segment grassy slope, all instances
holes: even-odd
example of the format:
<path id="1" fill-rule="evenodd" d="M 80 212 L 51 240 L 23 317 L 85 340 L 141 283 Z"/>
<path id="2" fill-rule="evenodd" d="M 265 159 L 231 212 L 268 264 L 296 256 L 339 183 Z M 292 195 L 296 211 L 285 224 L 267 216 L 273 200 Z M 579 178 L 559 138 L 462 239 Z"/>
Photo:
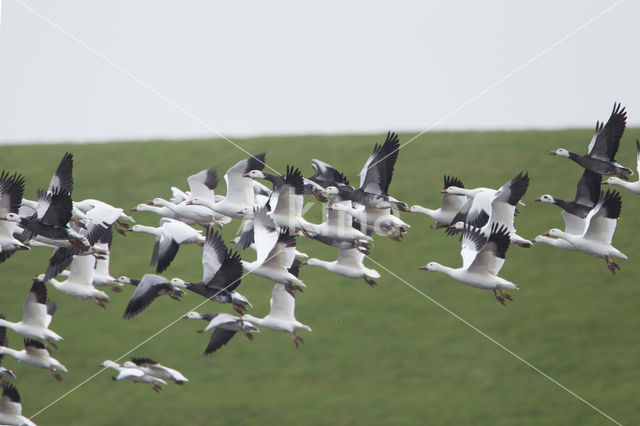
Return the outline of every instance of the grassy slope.
<path id="1" fill-rule="evenodd" d="M 307 266 L 301 274 L 310 287 L 297 299 L 297 317 L 315 331 L 302 334 L 306 343 L 297 351 L 288 336 L 265 330 L 251 343 L 239 336 L 212 357 L 201 356 L 207 337 L 194 332 L 205 324 L 182 320 L 134 352 L 181 370 L 192 381 L 184 387 L 169 385 L 158 395 L 144 385 L 111 382 L 111 371 L 101 374 L 34 419 L 42 424 L 262 424 L 406 424 L 428 422 L 434 424 L 605 424 L 606 419 L 383 270 L 377 289 Z M 460 264 L 458 240 L 428 230 L 427 216 L 403 214 L 402 218 L 414 227 L 401 244 L 378 237 L 371 257 L 624 424 L 639 416 L 638 343 L 640 292 L 635 279 L 640 273 L 636 232 L 640 227 L 640 198 L 623 190 L 623 209 L 614 244 L 631 258 L 614 278 L 601 260 L 540 245 L 529 250 L 512 248 L 501 274 L 521 286 L 510 306 L 502 308 L 490 294 L 458 284 L 444 275 L 419 271 L 417 267 L 431 260 L 454 266 Z M 530 238 L 562 223 L 559 208 L 532 202 L 543 192 L 572 199 L 581 170 L 569 160 L 549 157 L 548 150 L 559 147 L 583 152 L 591 131 L 438 133 L 424 135 L 401 151 L 390 192 L 411 204 L 438 205 L 443 173 L 456 174 L 469 186 L 498 187 L 523 169 L 529 172 L 532 181 L 516 224 L 520 234 Z M 167 196 L 170 184 L 186 188 L 186 175 L 219 164 L 222 171 L 245 156 L 224 141 L 206 141 L 119 143 L 100 145 L 0 147 L 1 169 L 18 170 L 27 176 L 26 196 L 33 199 L 37 188 L 46 186 L 60 156 L 69 149 L 75 156 L 75 199 L 96 198 L 127 208 L 156 196 Z M 25 414 L 32 414 L 99 370 L 96 366 L 106 358 L 115 359 L 202 301 L 191 293 L 180 303 L 160 298 L 140 316 L 126 322 L 120 318 L 133 288 L 126 288 L 104 311 L 89 301 L 79 301 L 50 290 L 50 295 L 60 306 L 52 327 L 66 339 L 54 354 L 71 370 L 59 384 L 46 372 L 5 359 L 5 365 L 18 373 Z M 310 174 L 310 158 L 321 158 L 347 173 L 352 181 L 380 136 L 313 137 L 245 139 L 239 143 L 251 153 L 267 151 L 268 164 L 281 171 L 291 162 Z M 13 320 L 21 316 L 22 302 L 33 275 L 43 271 L 50 252 L 35 248 L 1 265 L 0 310 Z M 150 235 L 115 236 L 111 274 L 137 277 L 152 271 L 148 264 L 152 241 Z M 199 247 L 183 247 L 165 276 L 196 280 L 201 276 Z M 271 284 L 252 276 L 245 278 L 240 289 L 254 304 L 253 314 L 267 314 Z M 633 168 L 636 160 L 632 141 L 640 132 L 632 128 L 626 134 L 617 160 Z M 335 258 L 335 251 L 311 241 L 299 241 L 300 248 L 317 258 Z M 150 213 L 134 214 L 139 223 L 156 224 L 158 218 Z M 200 312 L 229 311 L 228 307 L 207 303 Z M 225 237 L 232 238 L 238 226 L 236 221 L 224 228 Z M 21 346 L 21 338 L 9 331 L 12 346 Z M 320 219 L 317 206 L 307 216 L 312 222 Z"/>

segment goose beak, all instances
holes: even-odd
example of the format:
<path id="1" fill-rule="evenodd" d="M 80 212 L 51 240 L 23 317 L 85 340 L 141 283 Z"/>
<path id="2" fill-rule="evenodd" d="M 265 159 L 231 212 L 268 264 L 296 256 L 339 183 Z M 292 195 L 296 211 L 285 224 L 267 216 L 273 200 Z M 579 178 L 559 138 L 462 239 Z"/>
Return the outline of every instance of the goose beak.
<path id="1" fill-rule="evenodd" d="M 422 265 L 424 266 L 420 266 L 419 269 L 422 270 L 428 271 L 429 270 L 427 265 Z"/>
<path id="2" fill-rule="evenodd" d="M 448 193 L 447 189 L 443 189 L 442 191 L 441 189 L 441 193 Z"/>
<path id="3" fill-rule="evenodd" d="M 147 203 L 147 205 L 154 205 L 153 202 L 153 200 L 149 200 Z"/>
<path id="4" fill-rule="evenodd" d="M 250 175 L 247 171 L 247 173 L 245 173 L 244 172 L 243 177 L 250 177 Z"/>
<path id="5" fill-rule="evenodd" d="M 548 231 L 542 234 L 542 236 L 550 237 L 548 236 L 550 236 L 550 232 Z"/>
<path id="6" fill-rule="evenodd" d="M 540 202 L 542 201 L 542 197 L 537 197 L 539 198 L 535 199 L 535 201 Z"/>
<path id="7" fill-rule="evenodd" d="M 186 200 L 186 205 L 193 205 L 193 201 L 192 200 L 188 200 L 187 202 Z"/>
<path id="8" fill-rule="evenodd" d="M 608 185 L 608 183 L 609 185 L 608 180 L 606 180 L 600 183 L 603 185 Z"/>
<path id="9" fill-rule="evenodd" d="M 551 152 L 550 150 L 550 155 L 557 155 L 557 150 L 552 150 Z"/>
<path id="10" fill-rule="evenodd" d="M 136 207 L 131 208 L 131 211 L 138 211 L 137 205 Z"/>

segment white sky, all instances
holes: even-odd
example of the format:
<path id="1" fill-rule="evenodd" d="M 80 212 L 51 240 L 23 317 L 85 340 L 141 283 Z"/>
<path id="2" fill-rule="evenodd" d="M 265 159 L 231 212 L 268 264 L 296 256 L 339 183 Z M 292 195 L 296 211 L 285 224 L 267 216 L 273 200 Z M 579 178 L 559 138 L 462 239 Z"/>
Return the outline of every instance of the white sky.
<path id="1" fill-rule="evenodd" d="M 588 127 L 608 118 L 614 101 L 622 101 L 629 111 L 629 125 L 640 125 L 640 62 L 638 54 L 640 2 L 625 0 L 524 67 L 518 68 L 617 2 L 613 1 L 479 1 L 434 2 L 412 1 L 329 1 L 310 3 L 297 1 L 121 0 L 97 1 L 75 0 L 2 0 L 0 31 L 0 143 L 27 141 L 91 141 L 218 136 L 216 131 L 228 137 L 275 134 L 342 133 L 425 130 L 470 129 Z M 35 14 L 27 5 L 167 98 L 161 97 Z M 517 69 L 516 73 L 466 105 L 469 100 Z"/>

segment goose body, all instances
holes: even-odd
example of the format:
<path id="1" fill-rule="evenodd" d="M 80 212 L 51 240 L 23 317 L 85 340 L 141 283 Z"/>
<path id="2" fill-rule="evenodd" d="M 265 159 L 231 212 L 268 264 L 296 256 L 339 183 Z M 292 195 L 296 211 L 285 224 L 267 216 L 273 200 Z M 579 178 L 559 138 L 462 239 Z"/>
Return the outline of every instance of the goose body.
<path id="1" fill-rule="evenodd" d="M 242 319 L 272 330 L 290 334 L 294 343 L 297 348 L 299 343 L 303 343 L 303 339 L 295 334 L 297 330 L 304 329 L 308 331 L 312 331 L 310 327 L 296 320 L 294 313 L 295 309 L 295 299 L 287 290 L 283 284 L 275 284 L 272 293 L 270 304 L 271 308 L 269 314 L 263 318 L 258 318 L 248 314 L 243 315 Z"/>
<path id="2" fill-rule="evenodd" d="M 203 331 L 208 331 L 213 330 L 208 344 L 203 354 L 209 354 L 214 352 L 229 342 L 234 337 L 237 332 L 241 332 L 250 340 L 254 339 L 251 333 L 260 331 L 255 326 L 248 321 L 246 321 L 239 317 L 225 313 L 203 314 L 192 311 L 186 314 L 183 318 L 188 319 L 199 319 L 209 322 Z"/>
<path id="3" fill-rule="evenodd" d="M 179 385 L 185 384 L 188 380 L 183 374 L 176 370 L 165 366 L 154 361 L 148 358 L 132 358 L 131 361 L 126 361 L 123 365 L 123 367 L 130 368 L 138 368 L 146 374 L 153 377 L 166 381 L 172 381 Z"/>
<path id="4" fill-rule="evenodd" d="M 353 279 L 364 279 L 366 283 L 373 287 L 377 284 L 373 279 L 380 278 L 380 274 L 374 269 L 366 268 L 363 264 L 364 254 L 360 251 L 354 248 L 339 249 L 338 260 L 329 262 L 314 258 L 308 259 L 305 263 L 311 266 L 319 266 L 333 273 Z"/>
<path id="5" fill-rule="evenodd" d="M 164 295 L 168 295 L 175 300 L 179 300 L 184 292 L 164 278 L 160 276 L 152 274 L 145 274 L 140 281 L 131 280 L 127 277 L 120 277 L 119 281 L 128 283 L 137 286 L 127 306 L 123 315 L 123 319 L 129 319 L 139 314 L 151 304 L 158 297 Z"/>
<path id="6" fill-rule="evenodd" d="M 149 384 L 154 391 L 158 392 L 163 389 L 161 385 L 167 384 L 164 380 L 144 373 L 142 370 L 136 367 L 125 367 L 117 363 L 110 360 L 106 360 L 100 365 L 105 368 L 111 368 L 117 371 L 118 375 L 111 378 L 115 381 L 126 380 L 130 380 L 137 383 L 142 383 Z"/>
<path id="7" fill-rule="evenodd" d="M 463 207 L 468 198 L 463 195 L 456 195 L 443 192 L 441 207 L 435 210 L 416 205 L 410 207 L 409 212 L 427 215 L 436 221 L 434 225 L 431 228 L 432 230 L 447 227 L 453 224 L 453 219 Z M 452 186 L 460 188 L 464 188 L 463 183 L 457 178 L 448 176 L 444 176 L 444 190 Z"/>
<path id="8" fill-rule="evenodd" d="M 93 282 L 94 266 L 95 259 L 91 256 L 81 256 L 75 255 L 72 261 L 69 275 L 67 280 L 60 282 L 53 278 L 48 281 L 51 284 L 59 291 L 72 297 L 80 299 L 93 299 L 95 303 L 104 308 L 109 299 L 108 295 L 102 291 L 95 288 L 92 283 Z M 44 280 L 45 274 L 38 275 L 38 280 Z"/>
<path id="9" fill-rule="evenodd" d="M 515 284 L 497 276 L 504 263 L 505 257 L 510 243 L 508 230 L 503 226 L 494 225 L 488 238 L 478 229 L 467 225 L 464 229 L 462 235 L 462 246 L 461 255 L 464 265 L 460 268 L 453 268 L 441 265 L 435 262 L 431 262 L 421 267 L 422 270 L 441 272 L 464 284 L 480 289 L 493 290 L 495 297 L 500 303 L 504 304 L 506 299 L 511 300 L 510 296 L 504 293 L 502 289 L 518 289 Z"/>
<path id="10" fill-rule="evenodd" d="M 27 364 L 44 369 L 48 369 L 57 380 L 61 380 L 61 376 L 55 371 L 59 370 L 64 372 L 68 371 L 64 365 L 50 355 L 50 353 L 43 343 L 34 340 L 24 339 L 25 349 L 17 350 L 4 346 L 0 346 L 0 354 L 10 355 L 18 361 Z"/>

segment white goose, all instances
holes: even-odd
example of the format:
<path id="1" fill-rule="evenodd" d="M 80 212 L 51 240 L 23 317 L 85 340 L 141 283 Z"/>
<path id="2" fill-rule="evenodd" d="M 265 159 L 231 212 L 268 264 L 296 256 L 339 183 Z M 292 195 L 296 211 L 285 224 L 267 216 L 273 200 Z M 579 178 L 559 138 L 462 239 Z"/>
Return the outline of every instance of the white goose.
<path id="1" fill-rule="evenodd" d="M 62 380 L 61 376 L 55 371 L 60 370 L 64 372 L 68 371 L 64 365 L 50 355 L 49 351 L 43 343 L 29 339 L 24 339 L 25 349 L 19 351 L 5 346 L 0 346 L 0 354 L 6 354 L 14 357 L 17 361 L 37 367 L 49 370 L 53 377 L 58 381 Z"/>
<path id="2" fill-rule="evenodd" d="M 565 209 L 561 213 L 565 223 L 565 228 L 564 232 L 568 234 L 579 235 L 583 235 L 585 224 L 585 219 L 567 212 Z M 542 235 L 538 235 L 532 241 L 542 243 L 562 249 L 570 251 L 579 251 L 576 246 L 564 239 L 560 238 L 552 238 Z"/>
<path id="3" fill-rule="evenodd" d="M 248 208 L 252 208 L 254 204 L 255 196 L 254 184 L 252 179 L 243 175 L 253 170 L 262 170 L 265 165 L 265 158 L 266 154 L 264 153 L 240 161 L 233 166 L 225 173 L 224 177 L 227 184 L 227 193 L 224 199 L 220 202 L 213 203 L 209 200 L 199 197 L 195 197 L 190 203 L 209 207 L 214 211 L 229 217 L 239 219 L 245 219 L 243 211 Z"/>
<path id="4" fill-rule="evenodd" d="M 60 282 L 53 278 L 48 281 L 51 284 L 59 291 L 70 296 L 80 299 L 92 299 L 98 305 L 105 308 L 105 303 L 109 303 L 109 296 L 101 290 L 96 289 L 93 285 L 94 265 L 95 259 L 91 256 L 82 256 L 74 255 L 71 263 L 70 272 L 67 280 Z M 40 274 L 36 279 L 43 281 L 46 274 Z"/>
<path id="5" fill-rule="evenodd" d="M 391 208 L 381 209 L 365 206 L 361 208 L 355 208 L 346 203 L 338 203 L 327 206 L 329 210 L 335 210 L 342 211 L 354 217 L 362 225 L 382 235 L 386 235 L 398 242 L 402 236 L 411 226 L 403 221 L 398 217 L 391 213 Z"/>
<path id="6" fill-rule="evenodd" d="M 599 258 L 604 258 L 608 268 L 613 274 L 621 268 L 610 258 L 615 257 L 625 259 L 629 259 L 626 255 L 611 245 L 612 240 L 620 213 L 622 201 L 620 195 L 617 191 L 607 191 L 600 199 L 598 203 L 587 216 L 585 220 L 585 229 L 582 235 L 569 234 L 558 229 L 554 228 L 542 235 L 561 238 L 572 244 L 577 250 Z"/>
<path id="7" fill-rule="evenodd" d="M 172 381 L 179 385 L 182 385 L 189 381 L 183 374 L 176 370 L 165 366 L 154 361 L 148 358 L 137 358 L 135 357 L 130 360 L 123 363 L 123 367 L 128 368 L 138 368 L 146 374 L 166 381 Z"/>
<path id="8" fill-rule="evenodd" d="M 616 177 L 611 177 L 602 182 L 602 184 L 612 185 L 616 185 L 621 186 L 627 189 L 636 194 L 640 194 L 640 180 L 635 182 L 631 182 L 625 181 Z M 636 140 L 637 158 L 637 167 L 638 175 L 640 178 L 640 141 Z"/>
<path id="9" fill-rule="evenodd" d="M 272 218 L 269 216 L 266 208 L 262 207 L 255 210 L 253 221 L 254 221 L 254 233 L 257 256 L 257 260 L 253 262 L 249 262 L 242 260 L 242 266 L 248 272 L 278 283 L 286 284 L 288 291 L 292 292 L 296 289 L 300 290 L 300 287 L 307 287 L 302 281 L 288 270 L 292 265 L 295 258 L 296 239 L 295 235 L 290 235 L 287 229 L 278 231 Z"/>
<path id="10" fill-rule="evenodd" d="M 453 224 L 453 219 L 466 203 L 468 199 L 468 197 L 461 195 L 450 194 L 442 191 L 442 200 L 441 207 L 435 210 L 416 205 L 410 207 L 409 212 L 427 215 L 436 221 L 436 223 L 430 227 L 433 230 L 449 226 Z M 455 177 L 444 176 L 444 189 L 454 186 L 460 188 L 464 188 L 462 181 Z"/>
<path id="11" fill-rule="evenodd" d="M 231 218 L 216 212 L 206 206 L 189 203 L 185 201 L 175 204 L 162 198 L 157 197 L 151 200 L 151 204 L 155 206 L 165 207 L 172 211 L 173 211 L 175 219 L 190 225 L 197 224 L 207 227 L 213 225 L 222 228 L 222 225 L 230 222 Z"/>
<path id="12" fill-rule="evenodd" d="M 295 308 L 295 299 L 287 290 L 283 284 L 276 284 L 272 291 L 272 296 L 270 302 L 270 313 L 263 318 L 258 318 L 248 314 L 243 315 L 242 319 L 275 331 L 289 333 L 297 348 L 299 343 L 303 343 L 303 339 L 296 335 L 296 330 L 303 329 L 312 332 L 310 327 L 297 321 L 294 314 Z"/>
<path id="13" fill-rule="evenodd" d="M 189 244 L 194 243 L 202 246 L 206 240 L 201 231 L 197 231 L 186 224 L 178 220 L 166 218 L 161 218 L 159 227 L 153 227 L 141 225 L 135 225 L 129 230 L 132 232 L 139 232 L 148 233 L 155 236 L 155 243 L 150 265 L 153 266 L 157 264 L 156 271 L 159 273 L 165 270 L 171 263 L 175 257 L 181 244 Z"/>
<path id="14" fill-rule="evenodd" d="M 338 275 L 344 276 L 348 278 L 357 279 L 363 278 L 366 283 L 372 287 L 376 285 L 375 279 L 380 278 L 380 274 L 376 270 L 367 268 L 363 265 L 363 261 L 365 254 L 354 248 L 344 248 L 339 249 L 338 260 L 330 262 L 314 258 L 309 259 L 304 263 L 311 266 L 319 266 Z"/>
<path id="15" fill-rule="evenodd" d="M 105 368 L 111 368 L 118 371 L 118 375 L 111 379 L 115 381 L 126 380 L 130 380 L 137 383 L 145 383 L 150 385 L 154 391 L 159 392 L 162 388 L 161 384 L 167 384 L 164 380 L 144 373 L 141 369 L 137 368 L 125 367 L 111 360 L 105 360 L 100 366 Z"/>
<path id="16" fill-rule="evenodd" d="M 488 238 L 484 236 L 480 230 L 467 225 L 463 230 L 461 255 L 463 260 L 462 268 L 452 268 L 433 262 L 424 265 L 419 269 L 430 271 L 442 272 L 462 283 L 476 288 L 492 290 L 497 300 L 504 305 L 505 299 L 512 300 L 511 296 L 503 292 L 503 289 L 519 289 L 514 283 L 497 276 L 504 263 L 509 244 L 509 233 L 506 227 L 495 225 L 492 228 Z"/>
<path id="17" fill-rule="evenodd" d="M 29 420 L 29 419 L 22 415 L 22 407 L 19 393 L 18 392 L 14 385 L 6 383 L 2 385 L 3 391 L 2 396 L 0 399 L 0 424 L 4 425 L 29 426 L 36 426 L 36 424 Z"/>
<path id="18" fill-rule="evenodd" d="M 52 320 L 52 316 L 56 309 L 56 305 L 52 303 L 47 304 L 47 293 L 45 283 L 34 278 L 32 286 L 24 301 L 23 310 L 23 316 L 20 322 L 14 323 L 6 320 L 2 314 L 0 314 L 0 327 L 6 327 L 21 335 L 30 339 L 42 340 L 56 347 L 54 341 L 62 340 L 62 337 L 48 328 Z"/>

